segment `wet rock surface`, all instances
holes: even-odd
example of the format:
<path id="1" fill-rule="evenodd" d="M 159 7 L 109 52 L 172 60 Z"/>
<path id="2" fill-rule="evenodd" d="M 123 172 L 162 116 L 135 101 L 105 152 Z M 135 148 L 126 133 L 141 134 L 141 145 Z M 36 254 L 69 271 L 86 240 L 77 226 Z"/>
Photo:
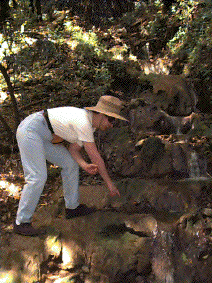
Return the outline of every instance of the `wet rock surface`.
<path id="1" fill-rule="evenodd" d="M 45 233 L 39 237 L 31 238 L 13 234 L 10 227 L 7 227 L 7 232 L 1 237 L 1 277 L 5 272 L 13 278 L 11 282 L 67 282 L 71 280 L 75 282 L 150 282 L 179 282 L 185 280 L 192 283 L 197 277 L 200 282 L 210 282 L 212 253 L 211 244 L 212 221 L 211 202 L 211 182 L 204 186 L 200 183 L 185 184 L 179 183 L 156 182 L 155 180 L 129 180 L 119 181 L 118 187 L 122 188 L 120 199 L 109 199 L 105 186 L 81 186 L 81 201 L 89 205 L 95 206 L 97 210 L 94 214 L 69 220 L 65 220 L 63 210 L 58 215 L 58 201 L 58 191 L 55 195 L 55 202 L 50 205 L 39 207 L 34 218 L 34 225 L 43 229 Z M 193 190 L 196 196 L 194 200 L 189 199 Z"/>
<path id="2" fill-rule="evenodd" d="M 134 229 L 125 225 L 127 215 L 120 213 L 105 211 L 99 211 L 91 215 L 70 220 L 67 220 L 63 217 L 57 218 L 53 217 L 53 207 L 42 208 L 36 213 L 34 221 L 35 225 L 45 230 L 45 234 L 35 238 L 30 238 L 12 234 L 8 231 L 10 238 L 7 238 L 7 246 L 5 237 L 3 240 L 2 251 L 3 255 L 1 265 L 2 270 L 13 270 L 13 282 L 55 282 L 50 280 L 48 274 L 53 273 L 57 275 L 63 271 L 69 271 L 69 277 L 76 275 L 81 278 L 82 282 L 90 282 L 113 282 L 118 274 L 123 274 L 132 269 L 144 270 L 149 263 L 150 259 L 150 239 L 151 229 L 155 227 L 146 224 L 146 228 Z M 141 221 L 147 222 L 146 215 L 140 216 Z"/>
<path id="3" fill-rule="evenodd" d="M 175 134 L 180 130 L 178 130 L 164 134 L 164 122 L 161 128 L 156 130 L 148 128 L 150 123 L 154 124 L 155 121 L 151 122 L 154 116 L 143 115 L 145 116 L 145 121 L 142 121 L 140 115 L 136 123 L 135 121 L 128 125 L 124 124 L 121 122 L 111 130 L 100 135 L 101 147 L 102 152 L 109 167 L 115 174 L 124 177 L 133 177 L 148 178 L 169 176 L 176 179 L 181 179 L 190 176 L 195 168 L 193 167 L 199 167 L 199 176 L 206 177 L 210 175 L 211 159 L 207 153 L 208 149 L 211 145 L 210 137 L 204 136 L 194 135 L 195 127 L 191 125 L 190 131 L 186 134 Z M 135 111 L 140 113 L 139 106 Z"/>

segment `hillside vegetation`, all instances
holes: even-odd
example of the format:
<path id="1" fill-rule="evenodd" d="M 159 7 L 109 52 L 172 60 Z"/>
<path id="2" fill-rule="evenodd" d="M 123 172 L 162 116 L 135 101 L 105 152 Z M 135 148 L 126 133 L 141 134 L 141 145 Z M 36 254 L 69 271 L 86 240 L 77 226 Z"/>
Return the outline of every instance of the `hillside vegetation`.
<path id="1" fill-rule="evenodd" d="M 8 12 L 3 14 L 1 8 L 0 26 L 1 30 L 0 39 L 0 97 L 1 101 L 0 118 L 1 136 L 0 134 L 1 153 L 9 153 L 15 144 L 15 130 L 20 121 L 32 112 L 46 108 L 67 105 L 82 107 L 95 104 L 100 95 L 116 95 L 127 103 L 144 91 L 153 89 L 151 75 L 163 74 L 168 75 L 178 75 L 188 78 L 195 88 L 198 96 L 197 109 L 206 114 L 211 114 L 211 93 L 212 85 L 211 78 L 212 66 L 211 59 L 212 5 L 210 0 L 198 1 L 187 0 L 183 1 L 104 1 L 108 4 L 101 7 L 99 1 L 47 1 L 41 0 L 41 16 L 29 8 L 29 1 L 9 1 Z"/>

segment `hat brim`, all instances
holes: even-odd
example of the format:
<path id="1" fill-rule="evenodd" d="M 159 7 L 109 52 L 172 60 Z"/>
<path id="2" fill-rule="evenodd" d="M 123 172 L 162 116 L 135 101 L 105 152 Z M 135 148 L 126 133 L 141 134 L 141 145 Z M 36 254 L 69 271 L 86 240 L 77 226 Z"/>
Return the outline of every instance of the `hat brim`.
<path id="1" fill-rule="evenodd" d="M 95 106 L 93 107 L 85 107 L 86 110 L 94 111 L 105 115 L 108 116 L 118 119 L 129 122 L 128 120 L 121 116 L 117 114 L 112 112 L 104 111 L 104 110 L 99 108 Z"/>

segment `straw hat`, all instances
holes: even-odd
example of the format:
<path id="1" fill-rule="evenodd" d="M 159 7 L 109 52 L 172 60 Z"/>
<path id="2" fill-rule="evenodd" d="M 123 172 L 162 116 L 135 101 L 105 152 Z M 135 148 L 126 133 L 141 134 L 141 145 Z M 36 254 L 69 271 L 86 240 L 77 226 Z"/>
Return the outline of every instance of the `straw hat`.
<path id="1" fill-rule="evenodd" d="M 93 111 L 104 114 L 108 116 L 109 116 L 126 121 L 128 121 L 128 120 L 121 116 L 119 114 L 121 110 L 123 102 L 117 98 L 112 96 L 101 96 L 96 106 L 92 107 L 85 107 L 85 109 Z"/>

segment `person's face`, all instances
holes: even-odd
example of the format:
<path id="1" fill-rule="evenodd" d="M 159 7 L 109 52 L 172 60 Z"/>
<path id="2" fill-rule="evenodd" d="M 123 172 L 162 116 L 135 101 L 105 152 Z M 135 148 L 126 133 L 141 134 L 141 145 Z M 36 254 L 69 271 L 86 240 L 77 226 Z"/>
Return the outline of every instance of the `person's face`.
<path id="1" fill-rule="evenodd" d="M 99 129 L 103 131 L 107 130 L 113 127 L 113 123 L 115 122 L 115 118 L 101 114 L 100 122 L 99 125 Z"/>

